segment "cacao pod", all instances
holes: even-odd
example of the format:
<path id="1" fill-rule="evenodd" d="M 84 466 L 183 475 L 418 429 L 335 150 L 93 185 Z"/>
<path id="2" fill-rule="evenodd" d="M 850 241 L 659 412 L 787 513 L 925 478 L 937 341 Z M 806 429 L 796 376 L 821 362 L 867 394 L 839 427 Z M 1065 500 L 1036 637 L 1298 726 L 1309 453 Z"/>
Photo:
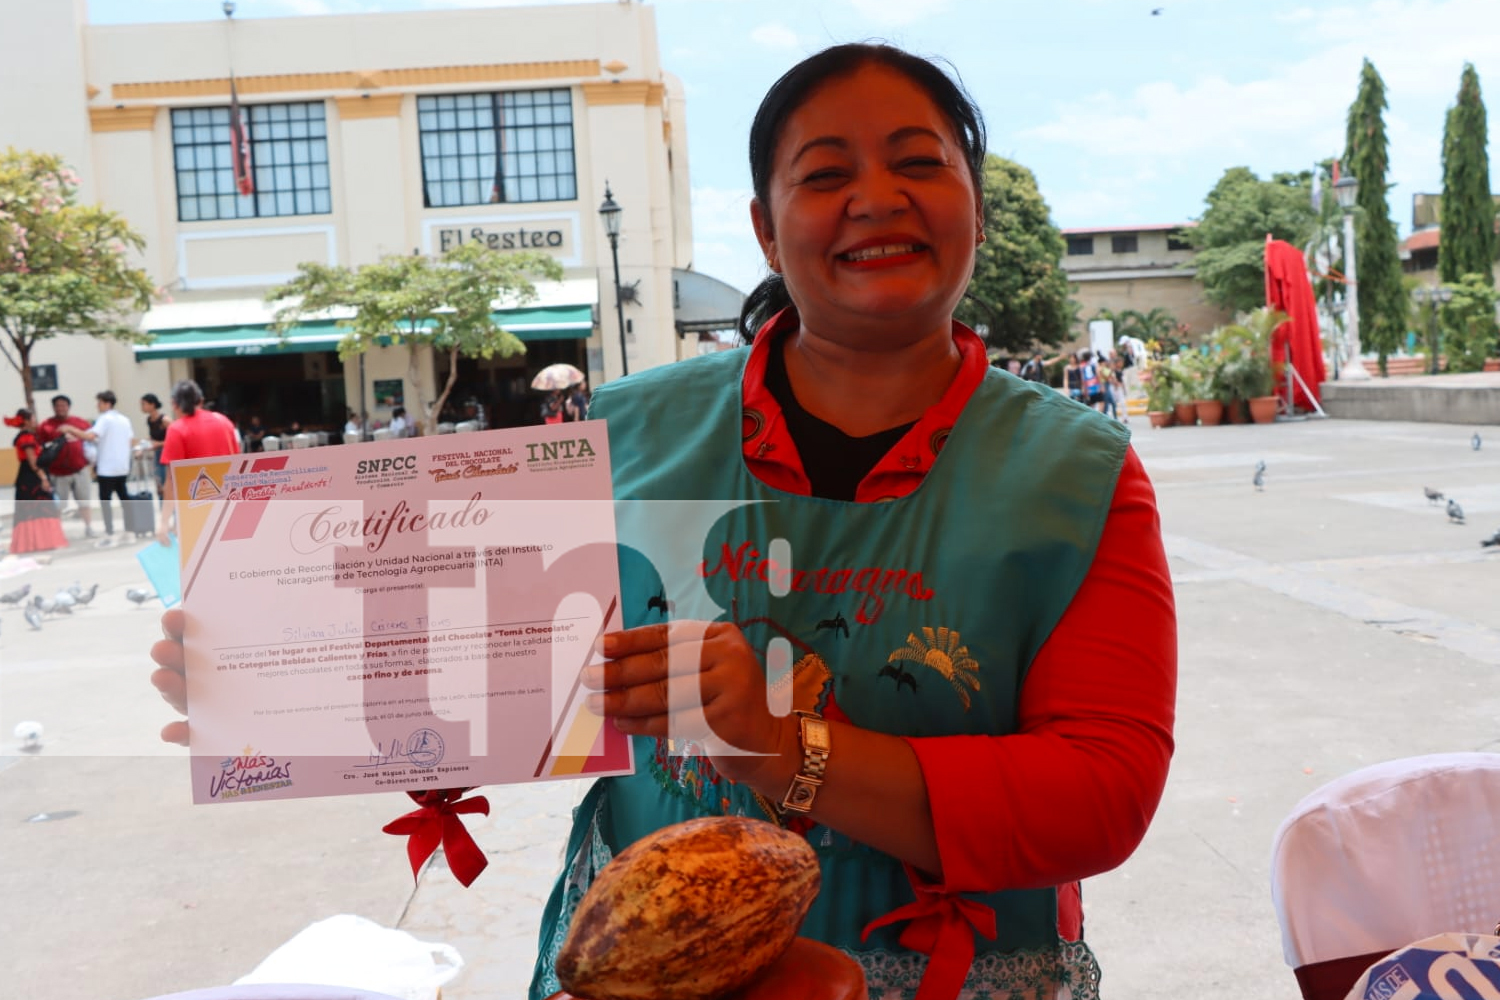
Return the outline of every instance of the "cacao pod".
<path id="1" fill-rule="evenodd" d="M 763 972 L 789 948 L 818 890 L 820 876 L 816 855 L 803 838 L 767 822 L 739 817 L 706 817 L 668 826 L 628 846 L 602 870 L 580 903 L 555 966 L 560 983 L 569 994 L 589 1000 L 713 1000 L 745 985 Z"/>
<path id="2" fill-rule="evenodd" d="M 719 1000 L 868 1000 L 864 974 L 859 964 L 845 953 L 825 944 L 798 936 L 783 955 L 759 976 L 745 986 Z M 548 1000 L 581 1000 L 564 991 L 552 995 Z"/>

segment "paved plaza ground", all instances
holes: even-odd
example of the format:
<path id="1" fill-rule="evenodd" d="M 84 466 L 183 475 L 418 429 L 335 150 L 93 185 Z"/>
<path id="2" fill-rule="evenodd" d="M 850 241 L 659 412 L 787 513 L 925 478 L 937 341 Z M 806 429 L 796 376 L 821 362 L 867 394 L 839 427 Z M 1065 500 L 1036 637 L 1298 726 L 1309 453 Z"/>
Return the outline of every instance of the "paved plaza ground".
<path id="1" fill-rule="evenodd" d="M 1181 639 L 1178 750 L 1163 803 L 1145 844 L 1125 866 L 1085 884 L 1087 936 L 1101 959 L 1105 1000 L 1152 997 L 1291 1000 L 1299 994 L 1281 955 L 1268 878 L 1271 834 L 1296 801 L 1322 783 L 1374 761 L 1415 754 L 1500 748 L 1500 554 L 1478 543 L 1500 528 L 1500 428 L 1478 428 L 1494 440 L 1472 451 L 1473 426 L 1329 420 L 1153 431 L 1136 418 L 1137 447 L 1156 484 L 1178 598 Z M 474 828 L 492 866 L 470 890 L 435 865 L 414 887 L 401 842 L 379 831 L 408 801 L 397 794 L 209 808 L 189 806 L 185 758 L 154 739 L 169 712 L 146 682 L 159 607 L 136 608 L 123 593 L 142 582 L 133 545 L 104 551 L 76 547 L 23 574 L 0 579 L 0 593 L 27 582 L 44 594 L 76 582 L 101 585 L 90 607 L 31 631 L 13 606 L 0 611 L 0 935 L 6 995 L 64 1000 L 127 1000 L 232 981 L 311 921 L 352 912 L 459 948 L 467 967 L 444 991 L 445 1000 L 504 1000 L 522 996 L 530 972 L 535 926 L 559 859 L 570 809 L 583 790 L 575 783 L 488 790 L 494 811 Z M 22 718 L 42 721 L 46 740 L 38 754 L 19 754 L 9 734 Z M 1459 499 L 1469 522 L 1459 527 L 1422 497 L 1426 485 Z M 1097 623 L 1123 645 L 1132 641 L 1128 619 Z M 1265 490 L 1252 487 L 1254 466 L 1266 461 Z"/>

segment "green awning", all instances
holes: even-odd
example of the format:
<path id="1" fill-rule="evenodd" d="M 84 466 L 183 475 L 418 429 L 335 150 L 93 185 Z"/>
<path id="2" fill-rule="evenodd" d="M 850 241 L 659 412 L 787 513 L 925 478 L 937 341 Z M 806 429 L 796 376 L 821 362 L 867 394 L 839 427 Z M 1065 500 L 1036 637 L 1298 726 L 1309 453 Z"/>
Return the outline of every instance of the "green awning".
<path id="1" fill-rule="evenodd" d="M 264 325 L 158 330 L 151 343 L 134 346 L 137 361 L 157 359 L 245 356 L 335 351 L 346 330 L 333 321 L 300 323 L 283 338 Z M 560 306 L 543 306 L 500 311 L 493 314 L 495 321 L 524 341 L 561 340 L 588 338 L 593 330 L 592 307 L 587 304 Z"/>

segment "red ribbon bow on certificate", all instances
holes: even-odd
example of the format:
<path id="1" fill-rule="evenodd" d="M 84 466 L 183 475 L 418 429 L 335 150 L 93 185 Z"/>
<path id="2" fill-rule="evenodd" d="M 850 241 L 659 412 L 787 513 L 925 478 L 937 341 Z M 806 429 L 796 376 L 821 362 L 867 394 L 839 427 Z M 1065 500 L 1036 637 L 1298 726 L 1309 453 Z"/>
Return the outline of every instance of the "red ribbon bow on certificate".
<path id="1" fill-rule="evenodd" d="M 408 837 L 407 850 L 415 879 L 422 866 L 441 844 L 450 870 L 465 887 L 469 887 L 489 863 L 460 818 L 460 814 L 477 813 L 489 815 L 489 801 L 482 796 L 464 800 L 462 796 L 472 788 L 411 791 L 406 792 L 421 807 L 394 820 L 382 828 L 385 833 Z"/>
<path id="2" fill-rule="evenodd" d="M 974 933 L 994 941 L 997 931 L 995 911 L 991 907 L 935 887 L 927 888 L 915 874 L 908 870 L 917 899 L 868 924 L 862 934 L 862 942 L 877 928 L 902 921 L 910 921 L 898 939 L 902 946 L 929 956 L 929 962 L 917 991 L 916 1000 L 951 1000 L 959 996 L 972 965 L 975 951 Z"/>

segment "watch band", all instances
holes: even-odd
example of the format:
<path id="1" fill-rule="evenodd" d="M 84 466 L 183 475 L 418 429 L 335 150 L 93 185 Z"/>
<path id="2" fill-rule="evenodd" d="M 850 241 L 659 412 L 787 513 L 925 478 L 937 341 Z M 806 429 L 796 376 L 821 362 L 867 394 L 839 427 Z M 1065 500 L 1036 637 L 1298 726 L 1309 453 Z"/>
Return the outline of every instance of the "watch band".
<path id="1" fill-rule="evenodd" d="M 816 712 L 796 711 L 799 722 L 799 739 L 803 753 L 801 769 L 794 777 L 780 804 L 781 811 L 788 812 L 806 813 L 810 811 L 823 781 L 831 748 L 830 728 L 827 722 Z"/>

